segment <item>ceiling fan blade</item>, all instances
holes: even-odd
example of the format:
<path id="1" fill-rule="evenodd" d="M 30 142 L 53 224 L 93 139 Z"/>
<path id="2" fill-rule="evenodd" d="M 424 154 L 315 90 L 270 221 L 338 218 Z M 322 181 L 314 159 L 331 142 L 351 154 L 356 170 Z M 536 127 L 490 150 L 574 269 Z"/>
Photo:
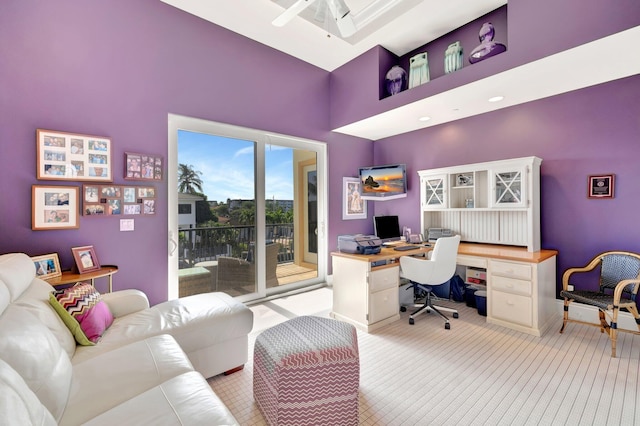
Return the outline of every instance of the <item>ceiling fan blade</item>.
<path id="1" fill-rule="evenodd" d="M 281 27 L 289 22 L 296 16 L 316 1 L 317 0 L 299 0 L 291 6 L 275 19 L 271 22 L 274 26 Z"/>

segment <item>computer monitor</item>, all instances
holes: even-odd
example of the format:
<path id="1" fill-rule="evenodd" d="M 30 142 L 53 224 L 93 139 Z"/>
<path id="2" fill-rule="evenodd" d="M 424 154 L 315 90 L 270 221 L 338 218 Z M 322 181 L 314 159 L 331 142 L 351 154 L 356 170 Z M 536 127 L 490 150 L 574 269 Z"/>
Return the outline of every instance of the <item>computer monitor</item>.
<path id="1" fill-rule="evenodd" d="M 382 240 L 382 242 L 396 241 L 400 240 L 402 235 L 399 224 L 399 220 L 397 215 L 388 215 L 384 216 L 373 216 L 374 226 L 374 232 L 376 236 Z"/>

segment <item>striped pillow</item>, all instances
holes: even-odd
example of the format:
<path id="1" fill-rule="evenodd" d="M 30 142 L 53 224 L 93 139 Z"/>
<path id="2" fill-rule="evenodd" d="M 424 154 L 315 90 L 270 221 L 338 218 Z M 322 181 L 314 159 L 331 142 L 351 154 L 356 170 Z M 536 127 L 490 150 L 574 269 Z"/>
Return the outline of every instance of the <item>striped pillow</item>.
<path id="1" fill-rule="evenodd" d="M 87 346 L 96 344 L 104 332 L 113 322 L 113 316 L 105 302 L 101 300 L 100 294 L 91 284 L 80 282 L 71 287 L 60 290 L 54 291 L 50 294 L 49 300 L 55 311 L 59 314 L 63 321 L 72 333 L 78 344 Z"/>

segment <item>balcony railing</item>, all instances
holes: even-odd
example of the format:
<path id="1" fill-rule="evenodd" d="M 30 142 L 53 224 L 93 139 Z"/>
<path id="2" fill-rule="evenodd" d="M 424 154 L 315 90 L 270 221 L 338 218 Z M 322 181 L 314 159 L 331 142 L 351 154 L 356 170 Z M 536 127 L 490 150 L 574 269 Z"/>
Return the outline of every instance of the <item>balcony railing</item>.
<path id="1" fill-rule="evenodd" d="M 179 230 L 179 252 L 180 268 L 189 268 L 199 262 L 210 260 L 216 260 L 218 256 L 229 256 L 251 260 L 254 252 L 255 236 L 255 226 L 221 226 L 217 227 L 207 227 L 183 229 Z M 278 256 L 278 263 L 292 262 L 294 258 L 294 228 L 292 223 L 285 224 L 272 224 L 266 225 L 266 239 L 267 243 L 275 242 L 281 244 Z"/>

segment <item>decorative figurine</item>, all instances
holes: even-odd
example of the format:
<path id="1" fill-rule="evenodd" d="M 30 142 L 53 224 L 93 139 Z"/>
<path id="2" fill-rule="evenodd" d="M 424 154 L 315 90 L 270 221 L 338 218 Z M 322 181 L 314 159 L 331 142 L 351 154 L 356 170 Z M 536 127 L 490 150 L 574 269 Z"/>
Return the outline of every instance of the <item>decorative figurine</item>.
<path id="1" fill-rule="evenodd" d="M 414 56 L 410 58 L 409 86 L 409 89 L 425 83 L 430 80 L 427 52 L 423 52 Z"/>
<path id="2" fill-rule="evenodd" d="M 495 34 L 494 26 L 489 22 L 482 24 L 479 34 L 480 45 L 473 49 L 469 57 L 469 62 L 472 64 L 506 51 L 506 46 L 503 44 L 497 43 L 493 41 Z"/>
<path id="3" fill-rule="evenodd" d="M 394 95 L 406 89 L 407 77 L 407 73 L 401 66 L 395 65 L 388 71 L 385 77 L 386 87 L 387 91 L 389 95 Z"/>
<path id="4" fill-rule="evenodd" d="M 449 74 L 462 68 L 463 66 L 463 49 L 459 41 L 457 41 L 449 45 L 445 52 L 444 67 L 445 74 Z"/>

